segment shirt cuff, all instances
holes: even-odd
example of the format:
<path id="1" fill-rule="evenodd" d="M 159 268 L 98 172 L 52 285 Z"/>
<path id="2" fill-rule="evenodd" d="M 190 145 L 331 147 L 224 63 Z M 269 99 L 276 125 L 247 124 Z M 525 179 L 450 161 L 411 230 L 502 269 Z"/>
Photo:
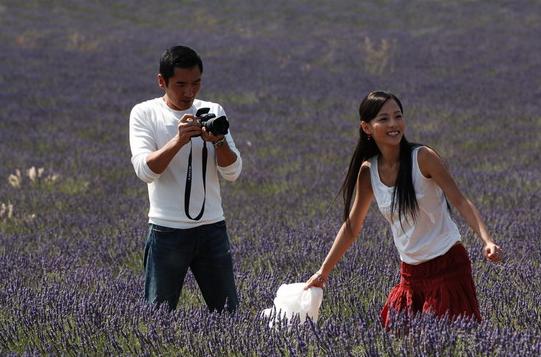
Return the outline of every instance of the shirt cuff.
<path id="1" fill-rule="evenodd" d="M 236 161 L 232 163 L 232 164 L 225 167 L 217 166 L 217 168 L 223 178 L 228 181 L 235 181 L 239 176 L 242 170 L 242 159 L 238 155 L 237 153 L 237 157 Z"/>
<path id="2" fill-rule="evenodd" d="M 143 181 L 147 183 L 151 183 L 155 180 L 161 176 L 161 175 L 152 171 L 148 165 L 146 161 L 147 154 L 141 154 L 131 159 L 136 173 L 139 178 Z"/>

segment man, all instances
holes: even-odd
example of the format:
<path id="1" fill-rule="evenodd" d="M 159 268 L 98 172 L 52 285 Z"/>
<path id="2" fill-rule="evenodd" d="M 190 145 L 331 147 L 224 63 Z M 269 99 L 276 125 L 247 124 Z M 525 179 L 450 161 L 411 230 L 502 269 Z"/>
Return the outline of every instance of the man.
<path id="1" fill-rule="evenodd" d="M 228 239 L 221 201 L 218 173 L 226 180 L 235 181 L 242 170 L 242 160 L 230 133 L 216 133 L 206 128 L 196 114 L 199 108 L 208 108 L 217 118 L 226 114 L 219 104 L 195 99 L 202 85 L 203 64 L 197 53 L 189 47 L 177 46 L 164 51 L 157 77 L 159 87 L 163 89 L 165 95 L 135 105 L 130 114 L 130 144 L 132 156 L 131 160 L 138 177 L 147 183 L 150 204 L 149 215 L 149 231 L 144 254 L 145 280 L 145 298 L 148 302 L 158 304 L 167 302 L 170 310 L 176 309 L 187 270 L 191 269 L 210 311 L 222 311 L 226 303 L 229 311 L 234 311 L 238 303 Z"/>

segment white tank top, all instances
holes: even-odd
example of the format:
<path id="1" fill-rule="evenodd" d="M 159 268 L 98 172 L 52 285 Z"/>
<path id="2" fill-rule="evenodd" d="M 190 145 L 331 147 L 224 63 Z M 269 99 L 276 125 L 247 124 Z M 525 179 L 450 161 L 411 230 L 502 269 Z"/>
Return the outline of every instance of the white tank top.
<path id="1" fill-rule="evenodd" d="M 402 227 L 398 218 L 398 212 L 396 207 L 391 219 L 390 210 L 394 187 L 390 187 L 383 184 L 379 176 L 377 155 L 369 159 L 372 188 L 379 210 L 390 224 L 395 245 L 403 262 L 414 265 L 424 262 L 446 253 L 461 237 L 456 225 L 450 216 L 445 197 L 440 187 L 432 180 L 422 175 L 417 159 L 419 147 L 412 150 L 412 178 L 418 206 L 416 220 L 402 218 Z"/>

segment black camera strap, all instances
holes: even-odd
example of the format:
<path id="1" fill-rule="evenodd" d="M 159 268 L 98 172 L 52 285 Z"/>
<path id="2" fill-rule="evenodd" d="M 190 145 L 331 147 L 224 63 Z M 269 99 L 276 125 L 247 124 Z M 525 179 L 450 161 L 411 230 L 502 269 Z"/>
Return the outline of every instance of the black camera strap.
<path id="1" fill-rule="evenodd" d="M 198 215 L 194 218 L 191 217 L 189 211 L 191 191 L 192 177 L 192 142 L 190 139 L 190 150 L 188 162 L 188 167 L 186 180 L 185 191 L 185 212 L 186 216 L 192 220 L 196 221 L 200 220 L 203 215 L 205 207 L 206 195 L 206 173 L 208 152 L 206 144 L 206 141 L 204 141 L 204 145 L 202 151 L 202 168 L 203 180 L 204 194 L 204 198 L 201 210 Z"/>

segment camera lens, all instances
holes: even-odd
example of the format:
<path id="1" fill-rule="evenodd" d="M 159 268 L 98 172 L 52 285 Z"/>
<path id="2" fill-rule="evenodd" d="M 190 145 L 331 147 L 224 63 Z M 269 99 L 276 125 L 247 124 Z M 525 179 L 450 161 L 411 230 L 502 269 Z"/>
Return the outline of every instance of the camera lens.
<path id="1" fill-rule="evenodd" d="M 214 135 L 224 135 L 228 133 L 229 123 L 226 117 L 225 116 L 221 116 L 221 117 L 211 119 L 207 121 L 203 124 L 207 131 L 211 132 Z"/>

